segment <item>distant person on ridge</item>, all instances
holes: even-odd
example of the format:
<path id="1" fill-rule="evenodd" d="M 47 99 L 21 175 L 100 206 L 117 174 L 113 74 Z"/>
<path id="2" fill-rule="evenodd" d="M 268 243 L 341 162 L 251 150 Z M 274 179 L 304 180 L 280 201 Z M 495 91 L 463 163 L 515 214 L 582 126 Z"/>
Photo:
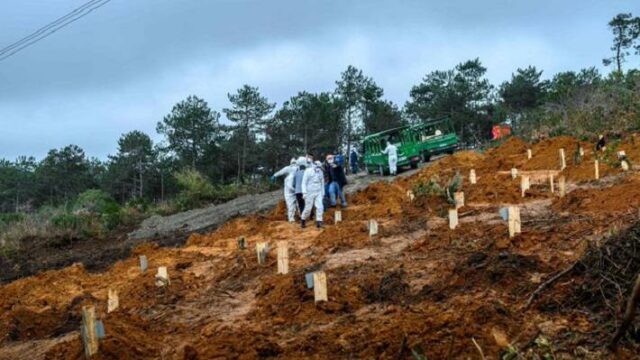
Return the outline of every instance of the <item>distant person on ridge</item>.
<path id="1" fill-rule="evenodd" d="M 284 196 L 287 209 L 287 217 L 289 222 L 291 223 L 295 222 L 296 202 L 296 196 L 294 179 L 296 171 L 298 170 L 297 162 L 295 158 L 292 158 L 289 165 L 283 168 L 277 172 L 271 177 L 271 181 L 275 182 L 276 177 L 285 176 L 284 185 Z"/>
<path id="2" fill-rule="evenodd" d="M 352 174 L 357 174 L 358 170 L 358 156 L 357 152 L 355 148 L 354 148 L 352 149 L 351 150 L 350 157 L 349 161 L 351 169 Z"/>
<path id="3" fill-rule="evenodd" d="M 388 162 L 391 175 L 394 176 L 397 174 L 397 148 L 396 146 L 392 144 L 390 139 L 388 139 L 386 148 L 382 151 L 383 154 L 387 154 L 388 156 Z"/>
<path id="4" fill-rule="evenodd" d="M 599 151 L 605 151 L 606 147 L 606 142 L 603 134 L 599 135 L 599 139 L 596 145 L 596 150 Z"/>

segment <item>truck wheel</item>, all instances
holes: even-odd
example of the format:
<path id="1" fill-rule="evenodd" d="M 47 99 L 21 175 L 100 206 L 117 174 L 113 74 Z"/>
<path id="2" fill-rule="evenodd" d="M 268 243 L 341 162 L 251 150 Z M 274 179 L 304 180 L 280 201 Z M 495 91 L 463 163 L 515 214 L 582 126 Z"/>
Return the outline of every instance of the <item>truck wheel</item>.
<path id="1" fill-rule="evenodd" d="M 371 173 L 368 167 L 369 166 L 365 166 L 365 173 L 368 175 L 372 174 Z"/>
<path id="2" fill-rule="evenodd" d="M 431 158 L 431 156 L 426 153 L 423 154 L 424 162 L 429 162 Z"/>
<path id="3" fill-rule="evenodd" d="M 410 164 L 411 169 L 417 169 L 418 167 L 418 162 L 416 161 L 412 161 Z"/>

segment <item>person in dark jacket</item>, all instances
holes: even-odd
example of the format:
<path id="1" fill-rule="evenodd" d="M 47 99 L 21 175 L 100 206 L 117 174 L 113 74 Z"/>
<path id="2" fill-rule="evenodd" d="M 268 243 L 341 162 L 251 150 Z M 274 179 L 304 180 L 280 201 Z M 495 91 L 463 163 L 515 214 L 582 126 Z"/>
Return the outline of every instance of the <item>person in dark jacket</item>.
<path id="1" fill-rule="evenodd" d="M 606 143 L 604 135 L 600 134 L 599 137 L 598 141 L 596 144 L 596 150 L 599 151 L 604 151 L 606 148 Z"/>
<path id="2" fill-rule="evenodd" d="M 351 169 L 352 174 L 357 174 L 358 172 L 358 156 L 357 152 L 355 148 L 354 147 L 351 151 L 349 162 Z"/>
<path id="3" fill-rule="evenodd" d="M 347 205 L 346 197 L 343 191 L 343 187 L 347 184 L 347 181 L 343 166 L 342 166 L 335 162 L 335 158 L 330 156 L 327 159 L 327 164 L 326 171 L 330 182 L 328 192 L 329 196 L 330 206 L 335 207 L 337 204 L 337 197 L 339 197 L 341 201 L 341 205 L 344 209 Z"/>

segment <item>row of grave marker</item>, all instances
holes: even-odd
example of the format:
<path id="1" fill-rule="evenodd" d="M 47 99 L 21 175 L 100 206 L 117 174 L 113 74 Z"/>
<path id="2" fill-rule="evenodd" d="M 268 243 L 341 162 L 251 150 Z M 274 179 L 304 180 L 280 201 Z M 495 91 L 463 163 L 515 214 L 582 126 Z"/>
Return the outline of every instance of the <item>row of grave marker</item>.
<path id="1" fill-rule="evenodd" d="M 82 321 L 81 332 L 86 356 L 90 357 L 98 353 L 99 346 L 99 339 L 105 336 L 104 326 L 101 320 L 96 319 L 95 306 L 85 306 L 82 310 Z M 326 274 L 323 270 L 305 274 L 306 286 L 314 289 L 314 302 L 328 301 L 327 280 Z M 512 237 L 521 232 L 520 207 L 515 206 L 500 209 L 501 216 L 508 222 L 509 236 Z M 277 241 L 277 274 L 288 274 L 289 270 L 288 241 Z M 455 208 L 449 210 L 449 229 L 455 229 L 458 225 L 458 209 L 464 206 L 464 192 L 454 192 Z M 155 286 L 162 287 L 170 285 L 169 273 L 166 266 L 159 266 L 155 278 Z M 118 291 L 108 288 L 107 313 L 115 311 L 119 306 Z M 265 242 L 260 242 L 255 245 L 259 265 L 264 265 L 269 251 L 269 244 Z M 372 242 L 376 243 L 379 228 L 376 220 L 372 219 L 368 222 L 369 235 Z M 521 175 L 521 190 L 523 198 L 530 187 L 530 176 Z M 566 186 L 565 177 L 561 176 L 558 180 L 559 189 L 561 198 L 566 194 Z M 148 261 L 145 255 L 141 255 L 139 259 L 141 271 L 145 272 L 148 267 Z M 471 184 L 477 184 L 477 178 L 475 169 L 471 169 L 469 173 L 469 180 Z M 564 149 L 560 149 L 561 170 L 566 169 L 566 162 Z M 238 246 L 241 250 L 246 248 L 246 240 L 242 236 L 238 241 Z M 596 159 L 594 163 L 595 179 L 599 179 L 599 163 Z M 550 187 L 551 193 L 554 193 L 554 174 L 549 174 Z M 335 213 L 335 223 L 342 222 L 342 212 L 338 210 Z M 518 176 L 517 168 L 512 168 L 511 174 L 514 179 Z M 411 190 L 407 194 L 411 202 L 416 198 Z M 623 159 L 621 165 L 624 170 L 628 170 L 628 163 Z M 527 149 L 527 158 L 532 159 L 532 153 L 531 149 Z M 584 154 L 582 147 L 579 148 L 580 156 Z"/>

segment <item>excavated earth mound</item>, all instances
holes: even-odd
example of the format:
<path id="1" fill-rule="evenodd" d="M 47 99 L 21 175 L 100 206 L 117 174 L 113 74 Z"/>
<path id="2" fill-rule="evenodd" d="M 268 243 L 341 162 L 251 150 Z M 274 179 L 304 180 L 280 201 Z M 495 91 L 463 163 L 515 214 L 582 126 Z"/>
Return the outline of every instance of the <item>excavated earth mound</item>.
<path id="1" fill-rule="evenodd" d="M 165 248 L 149 244 L 137 247 L 131 256 L 98 273 L 87 272 L 80 264 L 46 272 L 0 286 L 0 359 L 82 359 L 84 350 L 79 332 L 83 306 L 94 306 L 106 330 L 95 359 L 217 359 L 298 358 L 465 359 L 469 358 L 534 359 L 637 359 L 640 348 L 634 329 L 625 335 L 615 355 L 605 347 L 619 321 L 632 274 L 638 270 L 636 245 L 637 231 L 632 228 L 639 220 L 640 176 L 633 171 L 623 172 L 604 154 L 594 154 L 588 143 L 580 143 L 586 154 L 576 162 L 573 156 L 578 140 L 561 136 L 530 145 L 514 137 L 485 152 L 462 151 L 439 160 L 414 175 L 391 182 L 377 182 L 348 197 L 349 208 L 330 208 L 324 215 L 325 228 L 319 229 L 287 223 L 282 203 L 271 212 L 237 218 L 206 234 L 193 234 L 181 248 Z M 315 302 L 306 275 L 316 271 L 326 272 L 328 301 Z M 448 224 L 448 210 L 454 206 L 445 189 L 449 186 L 465 193 L 465 204 L 458 209 L 459 226 L 452 230 Z M 501 217 L 501 208 L 516 204 L 520 209 L 522 232 L 510 238 L 507 222 Z M 288 242 L 288 274 L 277 274 L 277 244 L 282 241 Z M 514 167 L 531 178 L 531 188 L 522 196 L 519 177 L 513 179 L 510 170 Z M 155 275 L 157 267 L 166 265 L 171 283 L 163 287 L 156 286 Z M 120 307 L 107 314 L 108 290 L 118 291 Z M 259 242 L 267 242 L 270 248 L 263 264 L 258 264 L 255 248 Z M 640 154 L 632 139 L 622 140 L 627 154 Z M 593 160 L 602 155 L 599 181 L 593 178 Z M 560 197 L 557 180 L 563 175 L 567 182 L 566 196 Z M 565 148 L 567 168 L 560 171 L 559 148 Z M 370 234 L 368 223 L 373 219 L 379 223 L 378 234 Z M 139 255 L 148 257 L 148 269 L 143 272 L 139 266 Z M 476 171 L 477 184 L 470 184 L 469 172 Z M 342 210 L 342 222 L 335 223 L 335 211 Z M 555 193 L 550 190 L 549 175 L 554 175 Z M 527 148 L 532 150 L 533 158 L 527 160 Z M 244 238 L 245 249 L 239 247 L 239 238 Z M 568 268 L 557 281 L 548 282 Z"/>

